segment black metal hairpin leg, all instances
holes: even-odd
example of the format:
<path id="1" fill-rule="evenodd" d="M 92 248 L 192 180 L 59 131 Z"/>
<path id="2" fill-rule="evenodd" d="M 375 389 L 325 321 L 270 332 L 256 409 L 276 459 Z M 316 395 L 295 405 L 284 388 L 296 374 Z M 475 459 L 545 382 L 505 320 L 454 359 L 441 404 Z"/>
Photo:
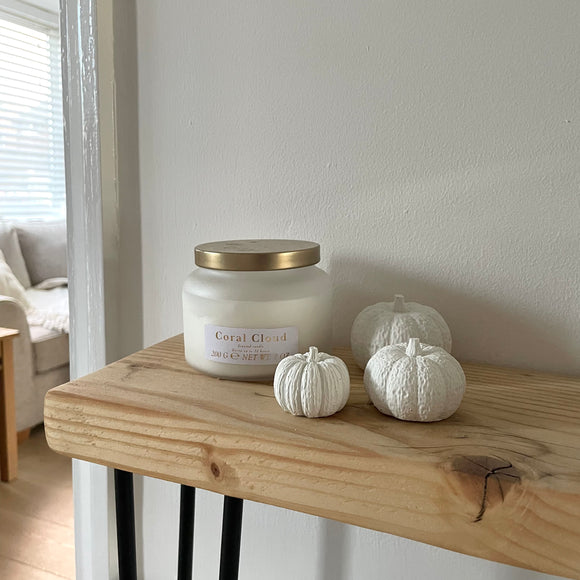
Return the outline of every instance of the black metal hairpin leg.
<path id="1" fill-rule="evenodd" d="M 237 580 L 238 578 L 241 537 L 243 503 L 242 499 L 226 496 L 224 497 L 221 550 L 219 580 Z"/>
<path id="2" fill-rule="evenodd" d="M 135 537 L 135 524 L 133 482 L 133 474 L 129 472 L 114 469 L 116 516 L 117 540 L 119 572 L 119 580 L 137 580 L 136 554 Z"/>
<path id="3" fill-rule="evenodd" d="M 119 580 L 137 580 L 134 494 L 132 473 L 115 469 L 114 473 Z M 243 507 L 243 500 L 225 495 L 224 500 L 221 547 L 219 580 L 238 580 Z M 178 580 L 191 580 L 193 564 L 193 542 L 195 503 L 195 488 L 182 485 L 181 490 L 178 562 Z"/>
<path id="4" fill-rule="evenodd" d="M 184 485 L 181 485 L 180 512 L 179 538 L 178 559 L 178 580 L 192 580 L 193 558 L 193 542 L 194 526 L 195 504 L 195 488 Z"/>

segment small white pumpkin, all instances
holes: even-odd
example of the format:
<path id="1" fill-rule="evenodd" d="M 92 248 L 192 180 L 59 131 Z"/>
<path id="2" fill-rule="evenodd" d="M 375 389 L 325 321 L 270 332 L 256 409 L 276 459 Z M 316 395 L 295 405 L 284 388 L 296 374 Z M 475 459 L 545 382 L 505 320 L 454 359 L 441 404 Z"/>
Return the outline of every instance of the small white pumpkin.
<path id="1" fill-rule="evenodd" d="M 329 416 L 341 410 L 348 400 L 350 388 L 350 379 L 348 370 L 345 363 L 339 358 L 318 351 L 317 347 L 310 347 L 309 352 L 305 354 L 298 354 L 289 356 L 280 361 L 276 369 L 274 379 L 274 393 L 277 401 L 283 410 L 297 416 L 305 416 L 311 418 Z"/>
<path id="2" fill-rule="evenodd" d="M 442 316 L 434 308 L 413 302 L 405 303 L 403 295 L 395 295 L 393 302 L 381 302 L 368 307 L 361 311 L 354 321 L 351 332 L 351 346 L 354 357 L 359 367 L 364 369 L 370 358 L 381 348 L 388 345 L 406 342 L 411 338 L 419 338 L 421 342 L 441 347 L 450 352 L 451 348 L 451 334 L 448 326 Z"/>
<path id="3" fill-rule="evenodd" d="M 369 360 L 364 373 L 364 386 L 372 402 L 379 411 L 402 420 L 428 422 L 446 419 L 458 409 L 465 391 L 466 381 L 464 373 L 458 361 L 442 348 L 420 343 L 418 339 L 412 338 L 408 343 L 388 346 L 381 349 Z"/>

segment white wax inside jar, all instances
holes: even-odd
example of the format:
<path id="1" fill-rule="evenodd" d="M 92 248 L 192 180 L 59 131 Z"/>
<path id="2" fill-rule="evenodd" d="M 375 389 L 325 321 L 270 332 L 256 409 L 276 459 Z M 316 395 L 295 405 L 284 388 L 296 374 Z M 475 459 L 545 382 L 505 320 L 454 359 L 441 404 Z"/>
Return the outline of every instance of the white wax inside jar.
<path id="1" fill-rule="evenodd" d="M 193 272 L 184 285 L 183 301 L 185 356 L 190 365 L 212 376 L 245 380 L 269 379 L 273 376 L 278 359 L 284 355 L 307 351 L 311 345 L 327 352 L 331 349 L 331 287 L 327 274 L 313 266 L 285 271 L 248 272 L 214 271 L 201 268 Z M 243 358 L 243 364 L 236 363 Z"/>

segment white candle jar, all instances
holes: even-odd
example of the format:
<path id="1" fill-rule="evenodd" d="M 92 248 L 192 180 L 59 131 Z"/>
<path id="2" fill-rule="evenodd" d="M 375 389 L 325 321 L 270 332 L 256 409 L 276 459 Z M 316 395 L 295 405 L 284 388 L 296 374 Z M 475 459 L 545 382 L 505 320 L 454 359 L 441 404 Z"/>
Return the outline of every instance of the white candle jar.
<path id="1" fill-rule="evenodd" d="M 187 278 L 183 287 L 183 305 L 185 356 L 188 363 L 199 370 L 216 377 L 241 380 L 263 380 L 272 378 L 277 364 L 285 356 L 307 351 L 309 346 L 316 346 L 320 351 L 330 352 L 332 327 L 331 312 L 332 288 L 328 274 L 316 266 L 320 259 L 320 247 L 317 243 L 289 240 L 241 240 L 203 244 L 195 248 L 195 262 L 198 267 Z"/>

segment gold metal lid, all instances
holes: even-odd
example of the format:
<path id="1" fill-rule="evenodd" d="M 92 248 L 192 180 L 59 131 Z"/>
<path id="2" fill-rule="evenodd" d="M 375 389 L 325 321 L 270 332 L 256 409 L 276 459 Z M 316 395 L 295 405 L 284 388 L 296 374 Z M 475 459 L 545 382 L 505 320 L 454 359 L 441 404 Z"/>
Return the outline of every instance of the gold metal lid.
<path id="1" fill-rule="evenodd" d="M 304 267 L 316 264 L 320 261 L 320 245 L 314 242 L 290 240 L 256 239 L 254 240 L 237 240 L 214 242 L 202 244 L 195 247 L 195 262 L 197 266 L 211 269 L 237 271 L 263 271 L 289 269 Z"/>

